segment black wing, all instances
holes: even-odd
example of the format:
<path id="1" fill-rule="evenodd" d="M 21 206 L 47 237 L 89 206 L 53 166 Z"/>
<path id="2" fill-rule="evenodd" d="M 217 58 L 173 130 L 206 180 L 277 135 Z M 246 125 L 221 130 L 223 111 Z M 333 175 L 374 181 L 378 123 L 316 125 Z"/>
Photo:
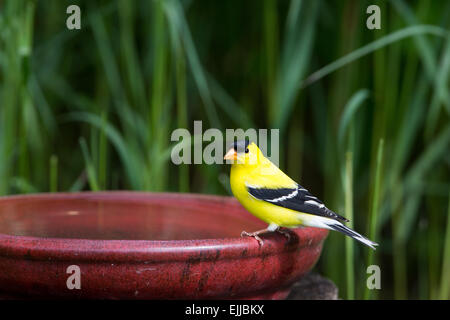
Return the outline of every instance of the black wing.
<path id="1" fill-rule="evenodd" d="M 300 186 L 296 188 L 282 188 L 274 189 L 262 188 L 247 186 L 248 192 L 255 198 L 261 200 L 283 207 L 297 211 L 329 218 L 341 221 L 348 221 L 347 219 L 330 210 L 316 197 L 310 194 L 307 190 Z"/>

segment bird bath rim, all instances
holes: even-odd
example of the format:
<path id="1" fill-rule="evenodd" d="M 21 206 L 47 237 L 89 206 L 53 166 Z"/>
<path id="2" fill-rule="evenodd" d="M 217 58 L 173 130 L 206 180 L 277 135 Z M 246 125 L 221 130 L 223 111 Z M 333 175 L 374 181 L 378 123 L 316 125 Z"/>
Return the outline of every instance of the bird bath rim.
<path id="1" fill-rule="evenodd" d="M 19 242 L 24 250 L 37 241 L 41 244 L 58 244 L 71 243 L 70 247 L 66 245 L 54 250 L 43 250 L 42 254 L 54 254 L 62 251 L 68 253 L 73 249 L 90 253 L 99 254 L 98 244 L 102 244 L 101 250 L 110 249 L 120 256 L 120 252 L 130 254 L 130 250 L 141 253 L 160 253 L 153 249 L 170 246 L 174 253 L 179 249 L 187 250 L 192 249 L 234 249 L 238 252 L 244 248 L 254 249 L 248 252 L 248 256 L 259 255 L 271 246 L 266 244 L 276 239 L 286 242 L 286 238 L 281 235 L 270 233 L 264 234 L 265 244 L 261 247 L 253 237 L 242 237 L 238 234 L 234 237 L 194 239 L 152 240 L 108 239 L 69 238 L 59 237 L 45 237 L 14 235 L 0 233 L 0 253 L 2 249 L 2 241 L 13 240 Z M 32 194 L 10 195 L 0 197 L 0 208 L 5 201 L 28 199 L 80 199 L 87 200 L 91 199 L 102 200 L 117 199 L 109 196 L 119 196 L 123 200 L 146 200 L 163 197 L 187 200 L 202 200 L 224 202 L 229 205 L 241 206 L 233 197 L 187 193 L 163 192 L 117 191 L 104 191 L 96 192 L 86 191 L 84 192 L 36 193 Z M 289 229 L 298 234 L 307 231 L 309 242 L 324 238 L 328 231 L 323 229 L 308 227 Z M 126 244 L 129 249 L 123 251 L 115 249 L 115 245 L 108 247 L 108 243 L 115 244 L 119 243 Z M 248 213 L 250 219 L 256 219 Z M 129 259 L 129 256 L 123 258 Z"/>
<path id="2" fill-rule="evenodd" d="M 82 263 L 87 269 L 93 264 L 89 275 L 91 280 L 107 286 L 112 283 L 94 276 L 98 266 L 119 275 L 141 280 L 144 275 L 136 274 L 128 267 L 140 266 L 145 270 L 146 263 L 172 266 L 176 276 L 180 274 L 179 265 L 187 263 L 191 268 L 199 263 L 208 268 L 213 268 L 211 273 L 217 276 L 222 272 L 231 272 L 226 266 L 231 263 L 236 273 L 242 268 L 249 268 L 265 261 L 276 270 L 281 282 L 287 285 L 312 268 L 319 257 L 323 242 L 328 234 L 328 230 L 313 228 L 291 229 L 291 238 L 289 242 L 284 235 L 276 233 L 269 233 L 263 236 L 264 244 L 261 248 L 257 241 L 250 237 L 240 238 L 240 232 L 236 232 L 236 237 L 212 238 L 180 240 L 168 240 L 94 239 L 41 237 L 0 233 L 0 269 L 6 262 L 6 270 L 14 277 L 15 265 L 11 264 L 13 260 L 25 264 L 30 268 L 32 263 L 38 263 L 31 276 L 34 280 L 40 275 L 39 268 L 47 268 L 49 262 L 53 264 L 54 272 L 60 273 L 60 264 Z M 156 193 L 121 191 L 104 192 L 50 193 L 19 195 L 0 197 L 0 208 L 9 201 L 13 203 L 23 200 L 53 199 L 92 200 L 106 201 L 112 200 L 141 203 L 176 201 L 176 206 L 182 206 L 184 201 L 193 205 L 194 211 L 197 204 L 209 203 L 205 210 L 223 210 L 217 215 L 230 215 L 230 219 L 238 218 L 245 222 L 261 226 L 266 225 L 248 212 L 232 197 L 175 193 Z M 275 275 L 266 270 L 261 275 L 259 282 L 251 284 L 256 288 L 266 282 L 273 292 L 268 295 L 254 294 L 243 288 L 236 289 L 236 293 L 246 290 L 249 297 L 284 298 L 289 291 L 280 287 L 276 290 L 272 279 Z M 125 288 L 129 285 L 128 281 L 111 289 L 114 294 L 103 296 L 103 292 L 96 291 L 98 287 L 82 290 L 87 298 L 102 296 L 108 298 L 130 297 Z M 294 269 L 289 268 L 282 272 L 278 265 L 283 259 L 288 259 Z M 196 295 L 192 293 L 192 297 L 212 297 L 203 292 Z M 182 297 L 182 289 L 177 287 L 175 297 Z M 24 289 L 28 280 L 19 276 Z M 196 280 L 189 279 L 191 288 L 195 288 Z M 165 297 L 171 297 L 171 293 L 161 289 Z M 154 297 L 152 292 L 146 292 L 145 298 Z M 214 265 L 221 269 L 220 273 L 215 273 Z M 213 284 L 222 280 L 214 278 Z M 3 277 L 4 284 L 10 280 Z M 223 293 L 225 284 L 221 284 Z M 243 277 L 237 273 L 235 277 Z M 67 293 L 62 289 L 61 294 Z"/>

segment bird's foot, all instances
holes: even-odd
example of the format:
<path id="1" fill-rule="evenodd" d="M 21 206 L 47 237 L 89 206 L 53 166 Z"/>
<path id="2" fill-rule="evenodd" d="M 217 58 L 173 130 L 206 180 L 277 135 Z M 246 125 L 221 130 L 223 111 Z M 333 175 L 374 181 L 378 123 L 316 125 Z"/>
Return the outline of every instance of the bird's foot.
<path id="1" fill-rule="evenodd" d="M 263 246 L 263 240 L 258 236 L 259 232 L 255 232 L 251 233 L 244 231 L 241 232 L 241 237 L 247 236 L 252 237 L 254 237 L 258 242 L 261 247 Z"/>
<path id="2" fill-rule="evenodd" d="M 290 241 L 291 237 L 290 233 L 289 232 L 289 231 L 284 230 L 280 228 L 279 227 L 276 231 L 281 234 L 285 236 L 287 238 L 288 242 Z"/>

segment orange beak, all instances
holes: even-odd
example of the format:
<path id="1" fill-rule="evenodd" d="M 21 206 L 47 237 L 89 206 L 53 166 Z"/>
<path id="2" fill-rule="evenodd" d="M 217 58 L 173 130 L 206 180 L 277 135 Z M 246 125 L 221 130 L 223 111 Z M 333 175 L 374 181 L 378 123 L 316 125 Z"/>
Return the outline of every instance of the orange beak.
<path id="1" fill-rule="evenodd" d="M 235 148 L 231 148 L 226 154 L 224 157 L 225 160 L 236 160 L 237 158 L 237 154 L 235 150 L 233 149 Z"/>

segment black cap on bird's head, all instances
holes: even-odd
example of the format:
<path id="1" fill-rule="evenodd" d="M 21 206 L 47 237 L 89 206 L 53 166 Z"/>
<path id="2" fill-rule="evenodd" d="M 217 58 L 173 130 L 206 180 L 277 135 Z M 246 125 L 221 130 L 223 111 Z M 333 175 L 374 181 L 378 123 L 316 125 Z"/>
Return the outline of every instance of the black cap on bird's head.
<path id="1" fill-rule="evenodd" d="M 248 147 L 250 143 L 248 139 L 244 140 L 236 141 L 229 145 L 229 150 L 225 156 L 224 159 L 229 160 L 236 160 L 238 154 L 245 153 L 243 152 L 247 153 L 249 152 Z"/>
<path id="2" fill-rule="evenodd" d="M 231 147 L 238 153 L 248 152 L 247 146 L 248 147 L 249 143 L 250 144 L 248 139 L 245 140 L 242 140 L 233 142 L 230 146 L 231 149 Z"/>

